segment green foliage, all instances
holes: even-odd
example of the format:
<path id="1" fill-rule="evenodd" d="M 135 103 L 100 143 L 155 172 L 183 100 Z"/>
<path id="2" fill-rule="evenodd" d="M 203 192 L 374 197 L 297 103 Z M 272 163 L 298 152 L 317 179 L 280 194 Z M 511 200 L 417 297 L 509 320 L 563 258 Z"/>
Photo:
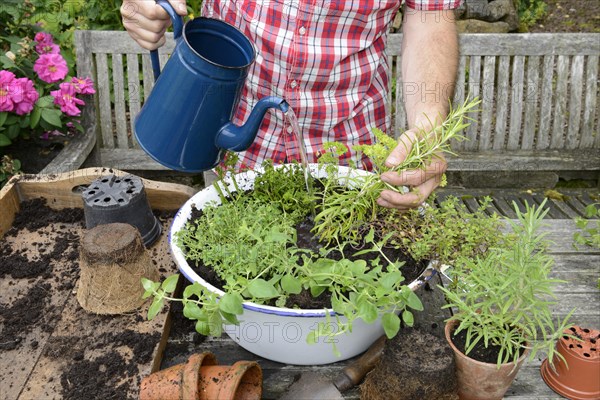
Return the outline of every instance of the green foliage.
<path id="1" fill-rule="evenodd" d="M 390 241 L 404 249 L 416 260 L 435 260 L 441 264 L 454 265 L 456 260 L 464 258 L 473 258 L 484 255 L 490 248 L 499 246 L 506 238 L 501 232 L 501 222 L 497 214 L 487 215 L 485 211 L 491 203 L 491 198 L 484 198 L 477 209 L 472 214 L 458 198 L 450 196 L 436 206 L 434 198 L 429 201 L 427 205 L 419 209 L 414 209 L 402 214 L 387 210 L 382 213 L 378 225 L 383 234 L 390 234 Z"/>
<path id="2" fill-rule="evenodd" d="M 309 343 L 321 336 L 339 335 L 351 330 L 354 321 L 358 317 L 371 324 L 382 314 L 385 333 L 392 338 L 400 329 L 400 318 L 408 325 L 412 325 L 414 318 L 411 310 L 422 310 L 422 305 L 416 294 L 403 284 L 404 278 L 400 270 L 402 264 L 386 258 L 382 250 L 389 238 L 376 238 L 374 229 L 366 235 L 364 249 L 354 255 L 375 252 L 378 256 L 371 261 L 329 258 L 330 250 L 322 250 L 318 253 L 297 247 L 295 225 L 300 214 L 295 201 L 287 202 L 285 187 L 295 187 L 299 193 L 304 182 L 304 175 L 299 175 L 297 166 L 274 168 L 265 168 L 266 177 L 257 180 L 263 187 L 254 192 L 230 196 L 224 204 L 204 207 L 202 216 L 188 223 L 184 229 L 178 232 L 175 239 L 178 246 L 184 250 L 188 259 L 199 261 L 211 268 L 222 281 L 226 295 L 217 303 L 217 297 L 197 284 L 192 285 L 193 299 L 184 292 L 183 299 L 167 299 L 181 301 L 190 309 L 184 316 L 198 321 L 196 328 L 202 334 L 220 335 L 223 323 L 237 323 L 236 316 L 242 313 L 241 303 L 246 300 L 261 304 L 274 304 L 281 307 L 286 306 L 289 296 L 307 291 L 315 298 L 327 290 L 331 296 L 331 306 L 335 312 L 346 317 L 345 322 L 336 317 L 338 329 L 334 332 L 328 324 L 321 324 L 306 338 Z M 159 283 L 145 282 L 146 294 L 155 296 L 151 310 L 154 315 L 167 297 Z M 304 204 L 302 217 L 310 211 Z"/>
<path id="3" fill-rule="evenodd" d="M 515 5 L 517 9 L 517 12 L 519 19 L 520 30 L 527 31 L 529 27 L 535 24 L 536 22 L 544 17 L 546 13 L 547 7 L 545 0 L 515 0 Z"/>
<path id="4" fill-rule="evenodd" d="M 19 160 L 12 159 L 10 156 L 6 155 L 2 157 L 0 167 L 0 188 L 14 175 L 15 175 L 19 172 L 21 168 L 21 164 Z M 1 135 L 0 138 L 1 141 Z"/>
<path id="5" fill-rule="evenodd" d="M 586 218 L 580 217 L 575 218 L 576 225 L 580 230 L 579 232 L 575 232 L 573 238 L 574 242 L 574 246 L 581 245 L 589 246 L 600 250 L 600 203 L 595 203 L 587 206 L 585 210 Z M 594 220 L 591 218 L 597 218 Z"/>
<path id="6" fill-rule="evenodd" d="M 516 223 L 509 220 L 514 237 L 502 246 L 495 248 L 476 258 L 461 258 L 455 265 L 453 276 L 456 281 L 455 288 L 442 288 L 449 302 L 444 308 L 452 308 L 455 312 L 452 318 L 460 322 L 455 333 L 466 330 L 466 355 L 481 341 L 485 347 L 492 345 L 500 347 L 497 364 L 518 360 L 521 350 L 527 347 L 531 349 L 530 357 L 534 358 L 538 351 L 546 352 L 550 361 L 554 358 L 556 341 L 567 327 L 571 313 L 563 320 L 554 321 L 551 308 L 556 302 L 552 290 L 557 283 L 563 282 L 549 277 L 554 260 L 545 251 L 544 234 L 539 233 L 539 229 L 548 210 L 543 209 L 545 201 L 538 208 L 527 205 L 526 213 L 521 213 L 516 205 L 514 206 L 518 219 Z"/>
<path id="7" fill-rule="evenodd" d="M 355 244 L 359 236 L 358 228 L 364 224 L 372 222 L 376 219 L 380 207 L 375 203 L 382 190 L 387 189 L 401 193 L 402 189 L 386 183 L 381 180 L 381 174 L 388 171 L 399 173 L 406 170 L 415 169 L 423 169 L 443 153 L 451 153 L 450 141 L 464 139 L 460 132 L 469 125 L 465 121 L 467 115 L 479 104 L 478 100 L 467 101 L 459 107 L 451 109 L 446 119 L 428 132 L 420 131 L 418 137 L 411 144 L 411 148 L 406 157 L 398 166 L 391 168 L 385 166 L 385 162 L 391 151 L 399 144 L 395 139 L 376 129 L 374 131 L 377 141 L 371 145 L 356 146 L 357 150 L 362 151 L 374 163 L 374 174 L 349 177 L 343 180 L 344 187 L 353 188 L 349 190 L 340 190 L 339 179 L 335 174 L 331 175 L 319 200 L 320 212 L 316 214 L 314 231 L 324 243 L 339 243 L 344 240 Z M 327 163 L 332 157 L 332 152 L 327 152 Z M 325 162 L 321 157 L 320 162 Z"/>
<path id="8" fill-rule="evenodd" d="M 254 183 L 253 196 L 256 200 L 264 202 L 273 202 L 286 214 L 295 222 L 299 222 L 306 214 L 307 210 L 314 206 L 314 202 L 307 189 L 307 185 L 303 168 L 297 164 L 287 165 L 281 168 L 275 168 L 272 162 L 267 162 L 263 164 L 264 170 L 256 179 Z"/>

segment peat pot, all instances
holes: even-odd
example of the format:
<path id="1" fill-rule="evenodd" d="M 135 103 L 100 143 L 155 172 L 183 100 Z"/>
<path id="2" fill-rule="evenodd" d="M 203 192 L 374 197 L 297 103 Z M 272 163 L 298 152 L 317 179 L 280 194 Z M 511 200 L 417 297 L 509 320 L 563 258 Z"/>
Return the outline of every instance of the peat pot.
<path id="1" fill-rule="evenodd" d="M 307 365 L 315 365 L 331 363 L 347 359 L 362 353 L 385 332 L 379 320 L 370 325 L 359 319 L 354 321 L 352 332 L 337 336 L 333 339 L 323 337 L 315 344 L 306 343 L 307 334 L 321 323 L 326 323 L 327 312 L 334 318 L 335 314 L 332 310 L 318 309 L 300 309 L 282 308 L 245 302 L 243 315 L 239 316 L 240 324 L 224 326 L 224 330 L 234 341 L 247 350 L 261 357 L 286 364 Z M 221 297 L 224 293 L 201 278 L 187 263 L 184 253 L 175 243 L 173 239 L 176 232 L 182 229 L 190 217 L 193 207 L 201 209 L 209 202 L 221 203 L 216 188 L 212 186 L 202 190 L 186 202 L 176 215 L 170 230 L 169 239 L 172 253 L 180 271 L 189 281 L 198 283 Z M 256 172 L 249 171 L 234 176 L 241 191 L 252 190 Z M 413 291 L 424 285 L 436 272 L 431 263 L 418 278 L 408 285 Z M 326 172 L 318 168 L 317 164 L 310 164 L 311 175 L 317 178 L 326 176 Z M 352 170 L 346 167 L 339 167 L 341 178 L 350 174 L 369 174 L 364 171 Z M 335 344 L 341 355 L 335 355 L 330 340 L 336 340 Z M 229 182 L 232 192 L 234 186 Z"/>

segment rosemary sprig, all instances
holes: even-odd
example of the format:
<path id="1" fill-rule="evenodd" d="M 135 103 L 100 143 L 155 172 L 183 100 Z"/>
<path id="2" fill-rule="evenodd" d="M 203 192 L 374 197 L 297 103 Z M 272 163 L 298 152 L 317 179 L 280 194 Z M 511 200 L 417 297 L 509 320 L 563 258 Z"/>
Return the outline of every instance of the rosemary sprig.
<path id="1" fill-rule="evenodd" d="M 374 163 L 374 174 L 363 176 L 350 177 L 345 181 L 346 187 L 340 190 L 338 176 L 331 176 L 325 184 L 325 189 L 320 200 L 320 211 L 316 216 L 313 232 L 325 243 L 359 242 L 361 227 L 377 218 L 378 208 L 376 201 L 382 190 L 387 189 L 401 193 L 406 189 L 388 184 L 381 180 L 381 174 L 388 171 L 400 172 L 412 169 L 424 169 L 437 157 L 443 153 L 454 154 L 451 149 L 451 139 L 463 141 L 465 137 L 460 133 L 469 125 L 467 113 L 472 112 L 481 101 L 477 99 L 466 101 L 455 109 L 451 106 L 447 117 L 439 124 L 430 123 L 433 128 L 429 131 L 420 129 L 404 161 L 392 168 L 386 167 L 385 162 L 390 153 L 397 145 L 397 141 L 380 130 L 375 129 L 376 142 L 371 145 L 356 146 L 355 149 L 364 153 Z"/>

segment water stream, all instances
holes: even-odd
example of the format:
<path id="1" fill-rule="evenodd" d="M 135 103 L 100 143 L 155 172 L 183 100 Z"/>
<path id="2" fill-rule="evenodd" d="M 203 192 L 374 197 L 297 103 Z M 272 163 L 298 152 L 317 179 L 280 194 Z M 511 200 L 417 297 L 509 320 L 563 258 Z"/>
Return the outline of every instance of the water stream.
<path id="1" fill-rule="evenodd" d="M 313 181 L 308 163 L 308 159 L 306 146 L 302 132 L 300 129 L 297 117 L 291 106 L 284 114 L 285 120 L 292 129 L 291 133 L 295 138 L 298 143 L 300 154 L 300 163 L 303 169 L 306 189 L 311 198 L 314 194 Z M 312 203 L 311 212 L 314 220 L 315 212 L 315 208 Z"/>

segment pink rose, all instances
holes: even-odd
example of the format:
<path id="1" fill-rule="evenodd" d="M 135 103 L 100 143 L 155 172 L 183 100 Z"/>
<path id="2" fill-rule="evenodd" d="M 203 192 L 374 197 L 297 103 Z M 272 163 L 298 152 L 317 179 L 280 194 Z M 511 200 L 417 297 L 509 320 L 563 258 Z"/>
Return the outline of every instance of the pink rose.
<path id="1" fill-rule="evenodd" d="M 64 79 L 68 72 L 67 64 L 63 57 L 59 54 L 41 54 L 34 64 L 34 70 L 38 75 L 40 79 L 48 83 L 53 83 Z"/>
<path id="2" fill-rule="evenodd" d="M 82 94 L 86 95 L 89 94 L 94 94 L 95 92 L 93 81 L 88 77 L 84 78 L 75 77 L 73 78 L 72 78 L 71 82 L 75 88 L 76 92 Z"/>
<path id="3" fill-rule="evenodd" d="M 13 100 L 15 107 L 14 111 L 18 115 L 22 115 L 30 113 L 32 110 L 39 97 L 39 93 L 36 90 L 32 81 L 27 78 L 21 78 L 13 80 L 14 94 Z"/>
<path id="4" fill-rule="evenodd" d="M 63 83 L 59 85 L 60 89 L 55 91 L 51 91 L 51 94 L 54 98 L 54 103 L 60 106 L 61 111 L 70 116 L 76 116 L 80 115 L 81 111 L 76 105 L 85 105 L 84 101 L 76 98 L 76 91 L 74 86 L 70 83 Z"/>
<path id="5" fill-rule="evenodd" d="M 13 81 L 15 80 L 15 76 L 12 72 L 4 70 L 0 70 L 0 112 L 10 112 L 14 110 L 13 96 L 12 96 L 11 92 L 13 89 Z"/>

